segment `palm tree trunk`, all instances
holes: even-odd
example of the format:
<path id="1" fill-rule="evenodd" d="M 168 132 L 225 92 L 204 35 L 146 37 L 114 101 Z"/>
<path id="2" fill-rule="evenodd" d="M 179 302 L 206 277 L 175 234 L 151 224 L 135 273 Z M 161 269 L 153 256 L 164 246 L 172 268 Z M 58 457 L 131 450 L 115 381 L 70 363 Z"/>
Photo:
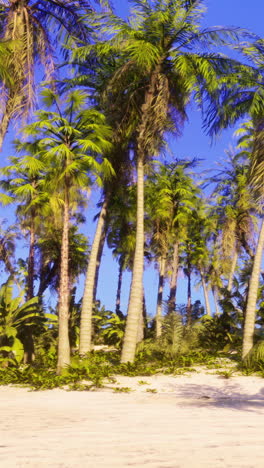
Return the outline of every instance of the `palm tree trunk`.
<path id="1" fill-rule="evenodd" d="M 57 373 L 60 374 L 63 368 L 70 364 L 70 354 L 69 331 L 69 197 L 68 190 L 66 187 L 65 199 L 64 203 L 63 226 L 61 249 L 61 264 L 60 275 L 59 298 L 59 324 L 58 347 L 58 352 Z"/>
<path id="2" fill-rule="evenodd" d="M 101 236 L 96 263 L 96 270 L 94 283 L 93 294 L 93 303 L 95 303 L 96 299 L 97 289 L 98 285 L 99 273 L 101 262 L 103 252 L 106 236 L 106 229 L 103 229 Z"/>
<path id="3" fill-rule="evenodd" d="M 191 312 L 192 314 L 192 310 L 191 293 L 191 270 L 189 266 L 188 265 L 187 272 L 187 303 L 186 310 L 187 320 L 187 324 L 188 326 L 191 325 L 192 319 Z"/>
<path id="4" fill-rule="evenodd" d="M 98 219 L 97 226 L 90 255 L 90 257 L 86 276 L 84 293 L 82 303 L 81 315 L 80 334 L 80 354 L 83 355 L 91 351 L 92 323 L 93 302 L 94 292 L 94 286 L 97 262 L 99 248 L 101 239 L 105 224 L 105 220 L 108 204 L 108 198 L 106 196 Z"/>
<path id="5" fill-rule="evenodd" d="M 10 121 L 11 116 L 9 112 L 6 110 L 3 115 L 0 126 L 0 150 L 1 152 L 5 136 L 7 132 Z"/>
<path id="6" fill-rule="evenodd" d="M 230 292 L 231 292 L 233 285 L 234 275 L 238 259 L 238 253 L 236 249 L 232 260 L 231 269 L 229 275 L 227 290 Z"/>
<path id="7" fill-rule="evenodd" d="M 30 230 L 30 236 L 29 253 L 28 262 L 27 277 L 26 298 L 26 302 L 34 297 L 34 288 L 35 252 L 35 218 L 34 214 L 31 215 Z M 31 326 L 27 326 L 25 333 L 22 339 L 24 349 L 23 364 L 29 364 L 33 362 L 35 358 L 35 353 L 33 335 Z"/>
<path id="8" fill-rule="evenodd" d="M 143 301 L 143 297 L 142 295 L 141 311 L 139 317 L 138 327 L 137 336 L 137 344 L 144 340 L 144 316 Z"/>
<path id="9" fill-rule="evenodd" d="M 175 310 L 176 306 L 176 300 L 177 282 L 179 263 L 179 243 L 175 241 L 174 248 L 173 257 L 172 274 L 170 284 L 170 291 L 168 305 L 168 309 L 169 313 L 173 312 Z"/>
<path id="10" fill-rule="evenodd" d="M 121 358 L 121 363 L 129 362 L 133 362 L 135 355 L 139 320 L 139 316 L 142 310 L 143 273 L 144 263 L 144 159 L 143 154 L 138 154 L 137 169 L 137 214 L 136 237 L 136 243 L 133 266 L 131 287 L 126 326 Z"/>
<path id="11" fill-rule="evenodd" d="M 163 296 L 164 278 L 165 274 L 166 260 L 165 258 L 161 258 L 159 262 L 159 276 L 158 293 L 157 298 L 156 319 L 156 338 L 160 338 L 162 331 L 162 300 Z"/>
<path id="12" fill-rule="evenodd" d="M 218 291 L 216 287 L 212 287 L 212 291 L 214 300 L 215 308 L 215 315 L 218 316 L 220 315 L 219 307 L 218 302 Z"/>
<path id="13" fill-rule="evenodd" d="M 27 285 L 26 300 L 32 299 L 34 296 L 34 276 L 35 264 L 34 266 L 35 260 L 35 227 L 34 216 L 33 214 L 31 218 L 30 229 L 30 240 L 29 251 L 28 268 L 27 272 L 28 274 L 27 281 Z"/>
<path id="14" fill-rule="evenodd" d="M 119 265 L 119 269 L 118 282 L 116 298 L 116 309 L 115 309 L 117 316 L 120 312 L 121 292 L 123 273 L 123 267 L 124 263 L 122 259 L 121 258 Z"/>
<path id="15" fill-rule="evenodd" d="M 202 284 L 203 288 L 205 303 L 206 314 L 210 316 L 212 316 L 212 314 L 209 299 L 208 290 L 206 282 L 204 277 L 204 273 L 202 271 L 200 272 L 201 276 Z"/>
<path id="16" fill-rule="evenodd" d="M 259 283 L 261 268 L 262 255 L 263 251 L 264 243 L 264 219 L 262 221 L 257 247 L 253 263 L 252 271 L 249 283 L 249 288 L 248 293 L 244 327 L 243 336 L 242 355 L 243 360 L 252 348 L 255 328 L 256 310 L 257 298 Z"/>
<path id="17" fill-rule="evenodd" d="M 142 296 L 143 314 L 143 319 L 144 335 L 144 339 L 147 338 L 147 329 L 148 325 L 147 316 L 147 312 L 145 296 L 144 286 L 143 285 Z"/>

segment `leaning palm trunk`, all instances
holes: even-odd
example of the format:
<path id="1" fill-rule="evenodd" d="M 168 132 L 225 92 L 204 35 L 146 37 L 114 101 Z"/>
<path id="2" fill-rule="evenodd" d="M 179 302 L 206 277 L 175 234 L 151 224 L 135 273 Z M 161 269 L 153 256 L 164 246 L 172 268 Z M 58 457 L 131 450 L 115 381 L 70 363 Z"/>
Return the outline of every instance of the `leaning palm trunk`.
<path id="1" fill-rule="evenodd" d="M 235 251 L 232 262 L 231 267 L 230 273 L 229 274 L 227 290 L 230 292 L 232 291 L 233 284 L 235 271 L 238 259 L 238 253 L 236 249 Z"/>
<path id="2" fill-rule="evenodd" d="M 3 116 L 0 125 L 0 152 L 2 149 L 3 143 L 5 136 L 6 135 L 9 124 L 11 117 L 11 115 L 6 112 Z"/>
<path id="3" fill-rule="evenodd" d="M 205 302 L 206 314 L 212 316 L 212 314 L 209 299 L 208 290 L 204 275 L 204 274 L 202 271 L 200 272 L 201 276 L 202 283 L 203 289 Z"/>
<path id="4" fill-rule="evenodd" d="M 101 239 L 105 224 L 105 220 L 108 204 L 108 198 L 106 197 L 102 206 L 102 208 L 98 219 L 97 226 L 91 251 L 90 256 L 86 277 L 84 293 L 82 301 L 81 317 L 80 332 L 80 354 L 83 355 L 91 351 L 92 333 L 92 315 L 93 309 L 94 287 L 98 254 Z"/>
<path id="5" fill-rule="evenodd" d="M 70 354 L 69 331 L 69 197 L 68 190 L 66 189 L 65 199 L 64 203 L 63 226 L 61 250 L 60 284 L 59 289 L 59 324 L 58 347 L 58 352 L 57 373 L 60 374 L 63 368 L 70 364 Z"/>
<path id="6" fill-rule="evenodd" d="M 242 355 L 243 360 L 253 347 L 253 341 L 255 328 L 256 310 L 257 298 L 261 268 L 262 255 L 263 251 L 264 243 L 264 219 L 262 221 L 257 247 L 253 263 L 252 271 L 249 283 L 249 288 L 248 292 L 247 303 L 244 326 L 243 338 Z"/>
<path id="7" fill-rule="evenodd" d="M 164 280 L 166 263 L 166 259 L 162 257 L 159 262 L 159 276 L 158 293 L 157 298 L 156 319 L 156 338 L 160 338 L 162 331 L 162 300 L 163 296 Z"/>
<path id="8" fill-rule="evenodd" d="M 175 241 L 174 248 L 173 257 L 172 274 L 170 284 L 170 291 L 168 305 L 168 309 L 169 313 L 173 312 L 175 310 L 176 306 L 176 300 L 177 282 L 179 263 L 179 243 Z"/>
<path id="9" fill-rule="evenodd" d="M 117 288 L 116 301 L 116 306 L 115 311 L 117 315 L 120 314 L 121 293 L 122 282 L 123 276 L 123 272 L 124 262 L 121 258 L 119 265 L 118 284 Z"/>
<path id="10" fill-rule="evenodd" d="M 139 322 L 140 315 L 142 312 L 143 273 L 144 263 L 144 169 L 143 154 L 138 154 L 137 171 L 137 214 L 136 237 L 136 243 L 132 273 L 132 277 L 126 327 L 121 357 L 121 362 L 133 362 L 135 355 Z"/>
<path id="11" fill-rule="evenodd" d="M 94 283 L 93 292 L 93 303 L 95 303 L 96 299 L 98 283 L 100 266 L 105 242 L 106 236 L 106 229 L 103 229 L 101 236 L 98 252 L 96 264 L 96 270 Z"/>

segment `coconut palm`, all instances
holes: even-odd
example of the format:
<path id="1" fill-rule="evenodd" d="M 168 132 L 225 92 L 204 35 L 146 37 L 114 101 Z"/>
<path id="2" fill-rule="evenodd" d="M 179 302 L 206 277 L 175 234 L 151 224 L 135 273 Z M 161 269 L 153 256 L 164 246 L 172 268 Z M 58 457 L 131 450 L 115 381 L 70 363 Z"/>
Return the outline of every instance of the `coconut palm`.
<path id="1" fill-rule="evenodd" d="M 113 143 L 111 152 L 108 156 L 113 169 L 112 178 L 106 177 L 102 177 L 102 200 L 100 203 L 100 212 L 97 218 L 97 224 L 91 249 L 86 275 L 84 292 L 82 301 L 80 335 L 80 353 L 83 355 L 91 350 L 92 340 L 92 313 L 95 300 L 100 261 L 100 257 L 102 253 L 104 243 L 109 226 L 110 215 L 108 214 L 109 208 L 114 201 L 116 194 L 116 185 L 117 177 L 121 188 L 126 185 L 130 175 L 130 164 L 129 160 L 126 140 L 121 141 L 118 132 L 112 138 Z M 110 125 L 115 128 L 113 121 L 115 121 L 115 115 Z"/>
<path id="2" fill-rule="evenodd" d="M 16 214 L 22 230 L 28 234 L 29 238 L 29 249 L 26 288 L 26 301 L 34 297 L 35 251 L 35 244 L 36 232 L 39 216 L 45 202 L 47 202 L 47 197 L 43 190 L 45 167 L 42 161 L 33 155 L 38 151 L 37 145 L 29 143 L 21 142 L 16 141 L 16 147 L 17 151 L 22 153 L 28 153 L 21 156 L 15 156 L 9 158 L 11 164 L 6 166 L 1 169 L 1 173 L 4 177 L 0 184 L 5 193 L 1 193 L 1 202 L 4 204 L 12 203 L 17 204 Z"/>
<path id="3" fill-rule="evenodd" d="M 204 12 L 204 6 L 202 1 L 191 2 L 180 0 L 156 2 L 139 0 L 128 22 L 115 17 L 108 18 L 106 28 L 112 27 L 113 37 L 105 43 L 97 45 L 97 51 L 105 54 L 114 49 L 119 60 L 116 61 L 116 69 L 109 81 L 105 94 L 111 97 L 111 105 L 121 108 L 121 102 L 126 102 L 126 112 L 122 119 L 130 122 L 134 129 L 134 153 L 137 169 L 137 187 L 138 191 L 136 244 L 126 330 L 121 360 L 125 362 L 134 360 L 142 287 L 144 247 L 144 168 L 148 159 L 159 152 L 165 130 L 173 130 L 178 134 L 186 115 L 186 107 L 195 90 L 198 101 L 203 93 L 208 97 L 219 85 L 217 78 L 223 72 L 233 67 L 233 63 L 217 55 L 204 52 L 204 46 L 214 44 L 223 45 L 232 35 L 228 29 L 214 30 L 202 30 L 199 24 Z M 81 49 L 80 55 L 86 53 Z"/>
<path id="4" fill-rule="evenodd" d="M 102 172 L 106 175 L 112 173 L 111 165 L 106 158 L 101 156 L 102 152 L 109 150 L 111 146 L 109 140 L 111 134 L 110 129 L 105 123 L 104 117 L 96 110 L 87 108 L 87 95 L 80 91 L 72 91 L 60 101 L 59 97 L 51 90 L 47 89 L 42 92 L 46 106 L 55 107 L 57 111 L 41 111 L 36 114 L 38 120 L 26 128 L 27 133 L 36 137 L 40 134 L 39 142 L 41 159 L 49 166 L 45 182 L 47 189 L 52 195 L 51 200 L 56 208 L 63 205 L 62 216 L 62 230 L 59 295 L 59 327 L 58 360 L 57 370 L 58 374 L 70 361 L 69 337 L 68 330 L 69 302 L 69 232 L 71 216 L 74 212 L 74 203 L 79 197 L 81 191 L 86 192 L 91 184 L 91 178 L 100 179 Z"/>
<path id="5" fill-rule="evenodd" d="M 8 68 L 9 74 L 15 78 L 10 87 L 5 75 L 1 92 L 1 99 L 3 103 L 1 111 L 0 138 L 0 148 L 2 147 L 3 139 L 6 133 L 11 119 L 16 118 L 26 118 L 35 106 L 35 77 L 36 65 L 42 64 L 46 80 L 51 79 L 54 75 L 55 66 L 54 61 L 54 51 L 53 46 L 68 41 L 86 40 L 89 35 L 89 29 L 87 25 L 87 13 L 91 13 L 91 2 L 83 0 L 63 1 L 55 0 L 42 1 L 26 0 L 14 0 L 6 1 L 2 0 L 0 4 L 0 15 L 1 29 L 0 40 L 5 41 L 13 41 Z"/>
<path id="6" fill-rule="evenodd" d="M 218 222 L 219 236 L 221 236 L 223 262 L 223 272 L 228 275 L 228 282 L 227 286 L 228 292 L 232 290 L 234 275 L 239 256 L 243 250 L 252 258 L 254 245 L 252 245 L 252 241 L 256 217 L 256 205 L 253 199 L 248 182 L 248 173 L 249 169 L 247 161 L 246 163 L 240 158 L 245 155 L 239 152 L 234 154 L 228 154 L 228 161 L 212 180 L 217 183 L 213 196 L 215 200 L 215 207 L 213 210 L 218 218 Z"/>

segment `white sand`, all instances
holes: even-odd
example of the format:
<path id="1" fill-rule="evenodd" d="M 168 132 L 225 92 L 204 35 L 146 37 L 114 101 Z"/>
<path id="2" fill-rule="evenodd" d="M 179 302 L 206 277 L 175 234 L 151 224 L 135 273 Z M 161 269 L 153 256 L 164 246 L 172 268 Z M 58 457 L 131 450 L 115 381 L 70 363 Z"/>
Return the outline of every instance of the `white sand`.
<path id="1" fill-rule="evenodd" d="M 19 467 L 41 468 L 48 467 L 122 468 L 127 467 L 165 468 L 225 468 L 229 467 L 246 468 L 264 468 L 264 379 L 256 377 L 233 377 L 227 380 L 204 371 L 198 374 L 194 373 L 188 376 L 118 377 L 118 387 L 130 387 L 135 390 L 130 393 L 115 393 L 110 389 L 92 392 L 69 392 L 62 390 L 31 392 L 23 388 L 7 387 L 0 387 L 0 468 Z M 146 392 L 147 388 L 156 389 L 157 393 Z M 139 384 L 140 380 L 149 384 Z"/>

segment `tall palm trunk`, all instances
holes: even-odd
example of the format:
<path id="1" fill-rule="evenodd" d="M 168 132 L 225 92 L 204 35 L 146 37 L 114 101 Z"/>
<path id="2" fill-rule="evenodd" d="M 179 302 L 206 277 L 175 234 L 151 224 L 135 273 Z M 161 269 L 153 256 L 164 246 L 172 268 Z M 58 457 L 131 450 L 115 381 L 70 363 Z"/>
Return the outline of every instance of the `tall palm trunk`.
<path id="1" fill-rule="evenodd" d="M 144 338 L 147 338 L 147 326 L 148 328 L 147 312 L 145 296 L 144 285 L 143 287 L 142 293 L 142 297 L 143 315 L 143 330 Z"/>
<path id="2" fill-rule="evenodd" d="M 243 338 L 242 355 L 243 360 L 252 348 L 255 328 L 256 310 L 257 298 L 261 268 L 262 255 L 263 251 L 264 243 L 264 219 L 262 221 L 257 247 L 253 263 L 252 271 L 249 283 L 249 288 L 248 292 L 247 303 L 244 326 Z"/>
<path id="3" fill-rule="evenodd" d="M 168 309 L 169 313 L 174 311 L 176 307 L 176 299 L 177 283 L 179 264 L 179 243 L 175 242 L 174 246 L 173 259 L 172 270 L 172 274 L 170 284 L 170 291 L 168 305 Z"/>
<path id="4" fill-rule="evenodd" d="M 6 111 L 3 116 L 0 125 L 0 152 L 2 149 L 3 143 L 5 136 L 6 135 L 9 124 L 11 117 L 11 115 Z"/>
<path id="5" fill-rule="evenodd" d="M 140 314 L 142 310 L 143 275 L 144 261 L 144 156 L 142 153 L 138 153 L 137 168 L 137 213 L 136 236 L 136 243 L 132 273 L 132 277 L 126 327 L 121 357 L 121 362 L 133 362 L 135 355 Z"/>
<path id="6" fill-rule="evenodd" d="M 233 284 L 235 271 L 238 259 L 238 254 L 237 250 L 235 250 L 234 255 L 232 260 L 231 269 L 229 274 L 227 290 L 230 292 L 232 291 Z"/>
<path id="7" fill-rule="evenodd" d="M 187 303 L 186 310 L 187 320 L 187 324 L 188 326 L 191 325 L 192 319 L 192 315 L 191 317 L 192 311 L 191 292 L 191 269 L 189 265 L 188 264 L 187 271 Z"/>
<path id="8" fill-rule="evenodd" d="M 68 187 L 66 187 L 65 194 L 63 221 L 63 227 L 61 249 L 61 262 L 60 275 L 59 298 L 59 324 L 58 347 L 58 352 L 57 373 L 60 374 L 63 368 L 70 364 L 70 354 L 69 331 L 69 255 L 69 198 Z"/>
<path id="9" fill-rule="evenodd" d="M 28 262 L 27 277 L 26 298 L 26 302 L 34 297 L 34 286 L 35 254 L 35 214 L 31 214 L 30 229 L 30 236 L 29 253 Z M 24 349 L 24 353 L 23 360 L 24 364 L 28 364 L 33 362 L 35 358 L 34 342 L 33 337 L 32 330 L 31 326 L 27 326 L 25 333 L 21 339 L 23 344 Z"/>
<path id="10" fill-rule="evenodd" d="M 99 273 L 101 262 L 103 252 L 106 236 L 106 229 L 103 229 L 101 236 L 96 263 L 96 270 L 94 283 L 93 292 L 93 303 L 95 303 L 96 299 L 97 289 L 98 285 Z"/>
<path id="11" fill-rule="evenodd" d="M 151 115 L 157 80 L 161 67 L 161 63 L 158 63 L 153 71 L 148 88 L 145 94 L 145 98 L 141 108 L 141 121 L 138 128 L 137 143 L 137 209 L 136 232 L 136 243 L 133 266 L 129 301 L 126 326 L 121 356 L 121 363 L 134 362 L 136 349 L 139 318 L 142 310 L 143 279 L 144 261 L 144 164 L 148 146 L 148 135 L 149 115 Z"/>
<path id="12" fill-rule="evenodd" d="M 119 265 L 118 284 L 117 288 L 116 301 L 116 307 L 115 309 L 117 316 L 120 312 L 121 294 L 122 281 L 123 277 L 123 272 L 124 262 L 121 258 Z"/>
<path id="13" fill-rule="evenodd" d="M 212 292 L 214 300 L 215 310 L 215 315 L 218 316 L 220 315 L 219 307 L 218 302 L 219 299 L 218 294 L 218 289 L 216 287 L 212 287 Z"/>
<path id="14" fill-rule="evenodd" d="M 163 297 L 164 279 L 165 275 L 166 259 L 162 257 L 159 262 L 159 278 L 158 291 L 157 298 L 156 319 L 156 338 L 160 338 L 162 331 L 162 301 Z"/>
<path id="15" fill-rule="evenodd" d="M 105 197 L 98 220 L 96 230 L 90 255 L 86 276 L 84 294 L 83 296 L 81 313 L 80 336 L 80 354 L 83 355 L 90 351 L 91 351 L 92 325 L 93 300 L 94 294 L 94 286 L 98 254 L 101 239 L 105 224 L 105 219 L 107 211 L 108 203 L 108 197 Z"/>
<path id="16" fill-rule="evenodd" d="M 212 316 L 211 308 L 210 306 L 208 290 L 204 275 L 203 271 L 200 272 L 201 276 L 202 284 L 203 288 L 205 303 L 206 314 Z"/>
<path id="17" fill-rule="evenodd" d="M 35 218 L 34 214 L 31 215 L 30 230 L 30 239 L 29 252 L 27 276 L 27 285 L 26 300 L 28 300 L 34 297 L 34 276 L 35 264 L 34 266 L 35 260 Z"/>

